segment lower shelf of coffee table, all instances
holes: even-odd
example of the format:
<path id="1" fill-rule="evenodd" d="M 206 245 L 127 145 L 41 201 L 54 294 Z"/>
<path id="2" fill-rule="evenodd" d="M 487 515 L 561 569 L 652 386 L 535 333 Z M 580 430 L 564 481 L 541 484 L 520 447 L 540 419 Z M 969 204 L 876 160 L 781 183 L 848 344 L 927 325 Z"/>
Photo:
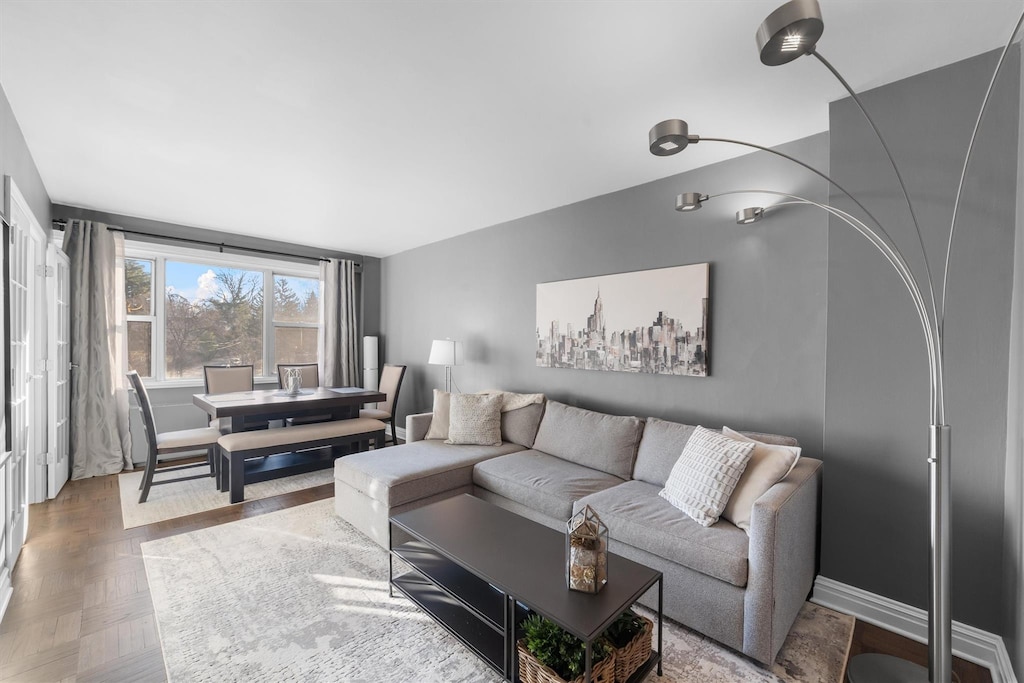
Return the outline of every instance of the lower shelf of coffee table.
<path id="1" fill-rule="evenodd" d="M 661 658 L 660 654 L 655 651 L 651 655 L 648 660 L 635 671 L 626 681 L 626 683 L 639 683 L 645 679 L 656 667 Z"/>
<path id="2" fill-rule="evenodd" d="M 393 579 L 393 585 L 500 674 L 505 675 L 505 634 L 492 627 L 469 610 L 460 602 L 417 572 L 413 571 Z"/>

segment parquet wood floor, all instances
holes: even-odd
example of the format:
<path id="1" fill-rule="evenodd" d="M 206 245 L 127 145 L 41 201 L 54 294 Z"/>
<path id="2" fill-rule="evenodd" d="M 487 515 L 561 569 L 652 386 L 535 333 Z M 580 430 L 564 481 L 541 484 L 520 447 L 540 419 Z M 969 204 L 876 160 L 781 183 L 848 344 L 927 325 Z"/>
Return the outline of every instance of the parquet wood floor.
<path id="1" fill-rule="evenodd" d="M 0 682 L 161 682 L 166 680 L 153 609 L 140 548 L 140 543 L 332 497 L 332 484 L 136 528 L 122 530 L 117 476 L 68 482 L 56 499 L 30 507 L 30 531 L 13 576 L 14 595 L 0 626 Z M 851 654 L 882 651 L 925 663 L 926 647 L 873 626 L 858 621 Z M 954 668 L 962 683 L 991 683 L 992 679 L 985 668 L 956 659 Z"/>
<path id="2" fill-rule="evenodd" d="M 128 530 L 122 528 L 117 476 L 68 482 L 55 500 L 29 507 L 29 536 L 13 574 L 14 594 L 0 627 L 0 682 L 130 681 L 134 683 L 165 681 L 165 672 L 140 543 L 332 497 L 333 484 L 266 499 L 247 501 L 242 504 Z"/>

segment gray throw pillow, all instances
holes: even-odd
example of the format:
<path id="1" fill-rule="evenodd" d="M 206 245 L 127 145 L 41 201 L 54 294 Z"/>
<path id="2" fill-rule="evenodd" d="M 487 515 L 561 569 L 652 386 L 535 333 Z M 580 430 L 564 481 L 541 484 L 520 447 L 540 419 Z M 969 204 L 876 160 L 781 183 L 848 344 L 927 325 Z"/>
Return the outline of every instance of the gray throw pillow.
<path id="1" fill-rule="evenodd" d="M 501 395 L 455 394 L 451 396 L 450 405 L 448 437 L 444 443 L 466 445 L 498 445 L 502 444 L 501 431 L 501 415 L 502 399 Z"/>

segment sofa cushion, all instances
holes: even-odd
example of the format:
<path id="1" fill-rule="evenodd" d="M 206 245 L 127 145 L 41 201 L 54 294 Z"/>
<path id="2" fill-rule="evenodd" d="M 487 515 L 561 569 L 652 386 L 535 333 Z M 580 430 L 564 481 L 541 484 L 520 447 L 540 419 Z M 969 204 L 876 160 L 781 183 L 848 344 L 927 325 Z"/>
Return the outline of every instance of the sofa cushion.
<path id="1" fill-rule="evenodd" d="M 694 426 L 648 417 L 638 449 L 633 478 L 661 487 L 667 482 L 668 477 L 694 430 Z"/>
<path id="2" fill-rule="evenodd" d="M 745 587 L 747 582 L 749 538 L 744 531 L 723 520 L 710 527 L 702 526 L 659 496 L 660 486 L 634 480 L 582 498 L 574 504 L 574 513 L 587 504 L 592 507 L 609 529 L 609 538 L 648 552 L 699 572 L 739 587 Z"/>
<path id="3" fill-rule="evenodd" d="M 487 459 L 521 450 L 518 444 L 503 444 L 496 446 L 449 445 L 437 440 L 424 440 L 394 447 L 352 454 L 337 459 L 335 463 L 335 477 L 369 497 L 393 507 L 462 486 L 470 486 L 473 480 L 472 469 L 475 464 Z"/>
<path id="4" fill-rule="evenodd" d="M 567 520 L 572 514 L 572 502 L 595 492 L 620 484 L 622 480 L 612 475 L 534 450 L 527 450 L 484 461 L 477 464 L 473 472 L 473 481 L 475 485 L 514 501 L 556 519 Z"/>
<path id="5" fill-rule="evenodd" d="M 501 437 L 503 441 L 519 444 L 527 448 L 533 448 L 538 429 L 545 407 L 543 403 L 539 403 L 507 411 L 501 413 Z"/>
<path id="6" fill-rule="evenodd" d="M 615 416 L 569 406 L 549 399 L 533 445 L 538 450 L 581 465 L 599 470 L 626 480 L 630 478 L 644 422 L 637 417 Z"/>
<path id="7" fill-rule="evenodd" d="M 663 487 L 667 481 L 668 477 L 694 430 L 695 426 L 648 417 L 638 449 L 632 478 L 640 480 Z M 787 446 L 799 446 L 799 442 L 791 437 L 755 432 L 742 432 L 740 433 L 763 443 Z"/>

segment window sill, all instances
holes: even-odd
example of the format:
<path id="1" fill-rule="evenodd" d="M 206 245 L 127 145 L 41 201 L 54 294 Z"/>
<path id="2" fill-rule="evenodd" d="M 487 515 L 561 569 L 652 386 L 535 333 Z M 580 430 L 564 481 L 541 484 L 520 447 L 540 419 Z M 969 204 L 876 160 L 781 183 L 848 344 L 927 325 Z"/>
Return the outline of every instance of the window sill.
<path id="1" fill-rule="evenodd" d="M 159 389 L 188 388 L 195 389 L 197 393 L 202 393 L 205 388 L 203 380 L 199 378 L 164 380 L 157 381 L 146 377 L 143 381 L 147 389 Z M 276 388 L 279 380 L 275 377 L 255 377 L 254 382 L 257 389 L 261 389 Z"/>

